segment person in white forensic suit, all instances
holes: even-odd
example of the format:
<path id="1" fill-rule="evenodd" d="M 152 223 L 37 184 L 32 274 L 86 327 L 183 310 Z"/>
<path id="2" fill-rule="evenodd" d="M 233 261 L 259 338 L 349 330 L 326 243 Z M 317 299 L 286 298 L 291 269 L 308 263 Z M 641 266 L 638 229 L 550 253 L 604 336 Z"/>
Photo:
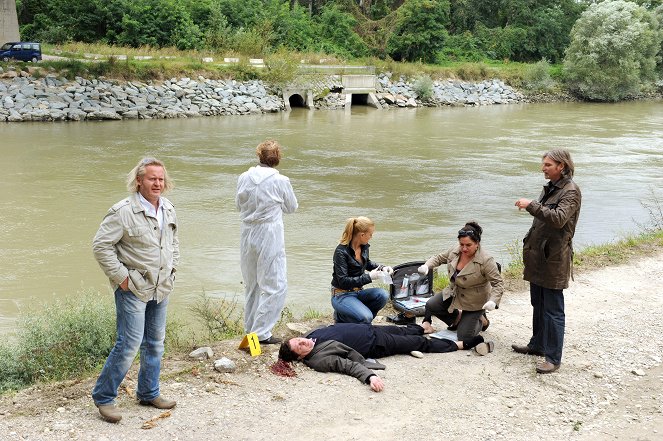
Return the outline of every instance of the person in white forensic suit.
<path id="1" fill-rule="evenodd" d="M 246 333 L 256 333 L 261 344 L 281 344 L 281 339 L 272 335 L 272 330 L 278 321 L 285 302 L 287 291 L 287 272 L 284 236 L 283 213 L 293 213 L 298 207 L 298 202 L 288 177 L 280 174 L 275 168 L 281 160 L 281 146 L 274 140 L 267 140 L 257 146 L 258 165 L 250 168 L 238 178 L 236 200 L 236 204 L 240 213 L 241 225 L 240 254 L 242 275 L 245 288 L 245 301 L 244 324 Z"/>

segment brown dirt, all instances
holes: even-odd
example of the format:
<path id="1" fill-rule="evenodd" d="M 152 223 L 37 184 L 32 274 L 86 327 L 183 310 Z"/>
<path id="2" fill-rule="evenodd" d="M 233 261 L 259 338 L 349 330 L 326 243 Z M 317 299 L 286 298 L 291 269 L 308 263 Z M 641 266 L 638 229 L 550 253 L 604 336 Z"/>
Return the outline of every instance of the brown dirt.
<path id="1" fill-rule="evenodd" d="M 423 359 L 400 355 L 381 360 L 388 368 L 380 373 L 387 386 L 383 392 L 375 393 L 352 377 L 317 373 L 298 363 L 296 378 L 281 378 L 270 373 L 269 367 L 275 359 L 277 347 L 264 347 L 265 354 L 254 358 L 237 348 L 238 340 L 214 343 L 214 360 L 223 356 L 233 359 L 239 368 L 232 374 L 219 374 L 212 369 L 212 361 L 196 362 L 181 356 L 164 359 L 162 394 L 178 400 L 178 405 L 170 414 L 138 405 L 134 398 L 136 369 L 126 378 L 118 402 L 125 418 L 115 425 L 101 421 L 89 396 L 94 378 L 35 387 L 0 398 L 0 440 L 218 440 L 327 439 L 344 440 L 424 438 L 442 438 L 446 440 L 518 440 L 545 439 L 572 440 L 663 440 L 663 338 L 663 323 L 658 313 L 663 307 L 663 253 L 633 258 L 628 264 L 581 271 L 566 293 L 567 328 L 563 365 L 557 373 L 539 376 L 534 370 L 537 357 L 519 355 L 510 350 L 511 343 L 526 343 L 530 332 L 531 308 L 526 290 L 506 292 L 500 310 L 490 313 L 491 326 L 483 335 L 495 342 L 495 352 L 483 357 L 464 351 L 448 354 L 426 354 Z"/>

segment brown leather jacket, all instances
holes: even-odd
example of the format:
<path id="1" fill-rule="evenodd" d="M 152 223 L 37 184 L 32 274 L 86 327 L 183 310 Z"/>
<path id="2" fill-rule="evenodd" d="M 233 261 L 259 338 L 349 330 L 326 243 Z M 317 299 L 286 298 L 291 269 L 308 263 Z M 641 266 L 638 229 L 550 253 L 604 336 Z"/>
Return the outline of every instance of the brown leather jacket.
<path id="1" fill-rule="evenodd" d="M 546 185 L 537 201 L 532 201 L 526 209 L 534 218 L 531 228 L 523 239 L 523 245 L 524 279 L 542 287 L 552 289 L 563 289 L 568 287 L 569 279 L 572 275 L 572 268 L 573 252 L 572 241 L 579 215 L 581 204 L 581 191 L 571 178 L 562 178 L 555 185 L 550 182 Z"/>

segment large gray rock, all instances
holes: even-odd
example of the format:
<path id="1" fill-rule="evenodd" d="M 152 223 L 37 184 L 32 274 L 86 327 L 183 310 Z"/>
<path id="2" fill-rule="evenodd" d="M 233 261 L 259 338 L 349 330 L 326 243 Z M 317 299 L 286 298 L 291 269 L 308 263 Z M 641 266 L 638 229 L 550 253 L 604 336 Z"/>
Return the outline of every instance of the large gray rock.
<path id="1" fill-rule="evenodd" d="M 213 350 L 209 347 L 200 347 L 189 353 L 189 357 L 191 358 L 198 359 L 207 359 L 211 358 L 214 354 Z"/>
<path id="2" fill-rule="evenodd" d="M 222 357 L 224 358 L 219 359 L 214 362 L 214 369 L 219 372 L 226 373 L 234 372 L 236 370 L 236 366 L 234 362 L 226 357 Z"/>
<path id="3" fill-rule="evenodd" d="M 115 110 L 109 109 L 101 109 L 96 111 L 91 112 L 87 115 L 87 119 L 92 120 L 121 120 L 122 118 Z"/>

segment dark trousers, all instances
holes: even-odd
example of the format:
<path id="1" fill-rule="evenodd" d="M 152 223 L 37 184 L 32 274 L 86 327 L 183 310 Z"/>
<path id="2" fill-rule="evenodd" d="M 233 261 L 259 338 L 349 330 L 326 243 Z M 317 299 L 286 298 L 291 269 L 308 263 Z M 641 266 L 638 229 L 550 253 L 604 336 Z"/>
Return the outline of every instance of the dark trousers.
<path id="1" fill-rule="evenodd" d="M 533 334 L 528 346 L 534 350 L 543 352 L 547 361 L 556 365 L 561 364 L 565 326 L 565 319 L 563 290 L 546 288 L 530 283 L 530 289 L 531 303 L 533 307 L 533 318 L 532 322 Z"/>
<path id="2" fill-rule="evenodd" d="M 375 334 L 375 341 L 372 347 L 367 354 L 367 358 L 380 358 L 398 354 L 407 354 L 415 350 L 428 353 L 437 353 L 452 352 L 458 349 L 456 343 L 450 340 L 433 338 L 429 339 L 423 336 L 423 329 L 418 325 L 410 324 L 404 327 L 396 326 L 377 326 L 373 327 Z"/>
<path id="3" fill-rule="evenodd" d="M 426 302 L 425 313 L 423 321 L 427 321 L 432 324 L 432 315 L 434 315 L 449 326 L 453 324 L 458 317 L 459 311 L 455 309 L 451 313 L 448 310 L 454 297 L 450 297 L 444 300 L 441 292 L 436 294 Z M 481 317 L 484 311 L 480 310 L 478 311 L 463 311 L 457 329 L 458 340 L 469 340 L 479 334 L 482 328 Z"/>

